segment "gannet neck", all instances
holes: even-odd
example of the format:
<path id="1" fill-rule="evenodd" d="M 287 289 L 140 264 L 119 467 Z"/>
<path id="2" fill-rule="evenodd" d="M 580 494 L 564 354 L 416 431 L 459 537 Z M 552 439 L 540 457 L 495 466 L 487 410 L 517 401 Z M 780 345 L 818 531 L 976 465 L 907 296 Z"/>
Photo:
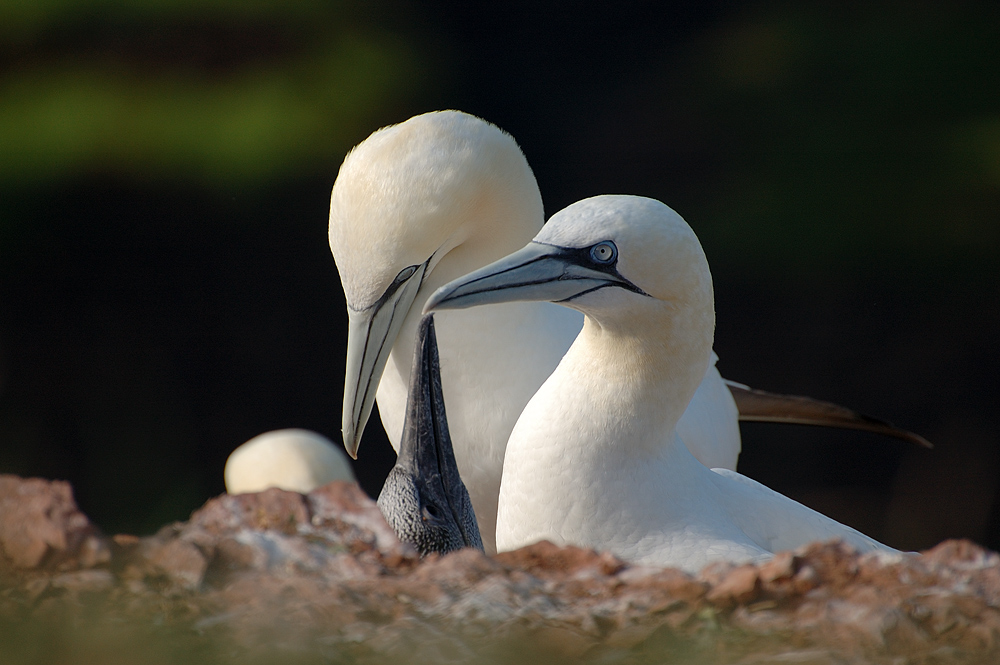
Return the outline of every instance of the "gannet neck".
<path id="1" fill-rule="evenodd" d="M 673 432 L 708 369 L 711 352 L 712 325 L 704 325 L 698 334 L 691 334 L 691 319 L 714 322 L 714 316 L 694 316 L 683 307 L 654 307 L 649 309 L 661 309 L 658 315 L 636 320 L 624 328 L 615 321 L 603 322 L 591 315 L 586 317 L 582 331 L 558 367 L 566 382 L 587 383 L 609 418 L 628 424 L 629 432 L 621 431 L 621 425 L 615 425 L 616 436 L 608 444 L 617 446 L 622 439 L 656 448 L 674 444 Z"/>

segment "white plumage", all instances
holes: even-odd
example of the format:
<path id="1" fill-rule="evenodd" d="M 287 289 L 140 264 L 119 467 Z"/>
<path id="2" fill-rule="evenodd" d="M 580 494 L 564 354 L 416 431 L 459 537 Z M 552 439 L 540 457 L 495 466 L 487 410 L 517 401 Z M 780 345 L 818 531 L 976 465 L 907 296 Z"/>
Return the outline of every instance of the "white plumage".
<path id="1" fill-rule="evenodd" d="M 345 454 L 327 438 L 317 433 L 301 429 L 284 429 L 263 433 L 251 439 L 234 450 L 227 460 L 224 475 L 227 492 L 231 494 L 258 492 L 273 487 L 304 494 L 335 480 L 356 480 Z"/>
<path id="2" fill-rule="evenodd" d="M 329 237 L 347 299 L 350 323 L 344 405 L 344 442 L 349 453 L 355 455 L 377 391 L 379 413 L 394 449 L 399 447 L 416 329 L 423 303 L 437 287 L 520 248 L 543 227 L 542 201 L 532 171 L 514 140 L 496 127 L 467 114 L 451 111 L 425 114 L 374 133 L 346 156 L 331 194 Z M 545 302 L 501 304 L 468 312 L 444 312 L 436 319 L 443 384 L 457 463 L 472 500 L 487 551 L 493 551 L 497 500 L 506 442 L 520 411 L 555 367 L 582 327 L 579 313 Z M 678 428 L 691 450 L 707 465 L 735 468 L 741 445 L 735 404 L 713 364 L 703 371 L 704 383 Z"/>
<path id="3" fill-rule="evenodd" d="M 499 498 L 497 546 L 501 552 L 543 540 L 604 549 L 631 561 L 697 570 L 713 560 L 750 561 L 815 540 L 839 538 L 862 550 L 889 548 L 731 470 L 706 468 L 694 458 L 677 435 L 678 424 L 711 364 L 715 317 L 711 274 L 696 235 L 677 213 L 656 200 L 627 196 L 601 196 L 578 202 L 553 216 L 532 243 L 516 253 L 442 287 L 428 300 L 427 310 L 458 308 L 516 300 L 558 301 L 587 315 L 582 330 L 554 372 L 527 404 L 508 441 Z"/>

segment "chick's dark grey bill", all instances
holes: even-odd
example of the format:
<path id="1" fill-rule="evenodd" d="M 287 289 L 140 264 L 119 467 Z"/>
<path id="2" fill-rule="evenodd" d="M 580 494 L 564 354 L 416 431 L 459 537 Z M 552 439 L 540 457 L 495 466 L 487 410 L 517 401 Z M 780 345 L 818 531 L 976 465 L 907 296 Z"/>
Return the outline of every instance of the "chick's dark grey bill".
<path id="1" fill-rule="evenodd" d="M 433 552 L 444 553 L 467 547 L 484 548 L 469 495 L 458 471 L 446 418 L 433 316 L 429 313 L 420 320 L 410 381 L 403 432 L 396 464 L 387 477 L 377 502 L 382 514 L 401 540 L 415 546 L 422 557 Z"/>

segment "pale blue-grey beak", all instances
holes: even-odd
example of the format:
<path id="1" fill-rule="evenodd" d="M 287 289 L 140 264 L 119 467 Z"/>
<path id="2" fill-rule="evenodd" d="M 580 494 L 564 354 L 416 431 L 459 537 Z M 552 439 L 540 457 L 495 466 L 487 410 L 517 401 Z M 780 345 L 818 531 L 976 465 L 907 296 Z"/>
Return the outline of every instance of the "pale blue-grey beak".
<path id="1" fill-rule="evenodd" d="M 605 241 L 588 247 L 570 248 L 532 242 L 519 251 L 447 284 L 438 289 L 425 304 L 424 312 L 445 309 L 461 309 L 479 305 L 518 301 L 538 301 L 567 302 L 586 294 L 612 285 L 642 294 L 641 290 L 619 274 L 616 268 L 617 256 L 613 243 Z M 596 253 L 597 248 L 609 252 L 603 255 Z"/>
<path id="2" fill-rule="evenodd" d="M 357 310 L 348 307 L 349 322 L 342 423 L 342 431 L 345 448 L 352 458 L 356 458 L 361 436 L 375 402 L 376 391 L 390 353 L 403 322 L 413 303 L 429 264 L 429 260 L 423 264 L 410 266 L 401 271 L 379 300 L 365 309 Z"/>

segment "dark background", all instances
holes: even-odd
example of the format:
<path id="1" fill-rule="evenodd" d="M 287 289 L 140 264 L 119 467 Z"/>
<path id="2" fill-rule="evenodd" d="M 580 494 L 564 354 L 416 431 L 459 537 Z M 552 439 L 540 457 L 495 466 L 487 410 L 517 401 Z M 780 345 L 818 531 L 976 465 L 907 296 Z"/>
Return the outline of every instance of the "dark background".
<path id="1" fill-rule="evenodd" d="M 378 128 L 428 110 L 456 107 L 493 121 L 516 136 L 535 170 L 549 215 L 575 200 L 603 192 L 659 197 L 684 215 L 702 239 L 715 275 L 718 319 L 716 346 L 723 375 L 756 387 L 835 400 L 917 431 L 937 444 L 932 452 L 871 435 L 772 425 L 745 425 L 741 471 L 898 547 L 923 548 L 959 535 L 1000 548 L 998 374 L 1000 206 L 1000 11 L 996 2 L 738 2 L 414 3 L 263 0 L 0 2 L 0 472 L 70 479 L 81 507 L 108 531 L 150 532 L 223 490 L 222 469 L 229 451 L 259 432 L 282 427 L 313 428 L 338 442 L 346 333 L 344 300 L 326 238 L 328 194 L 345 151 Z M 357 469 L 365 489 L 376 494 L 392 455 L 376 420 L 368 427 Z"/>

